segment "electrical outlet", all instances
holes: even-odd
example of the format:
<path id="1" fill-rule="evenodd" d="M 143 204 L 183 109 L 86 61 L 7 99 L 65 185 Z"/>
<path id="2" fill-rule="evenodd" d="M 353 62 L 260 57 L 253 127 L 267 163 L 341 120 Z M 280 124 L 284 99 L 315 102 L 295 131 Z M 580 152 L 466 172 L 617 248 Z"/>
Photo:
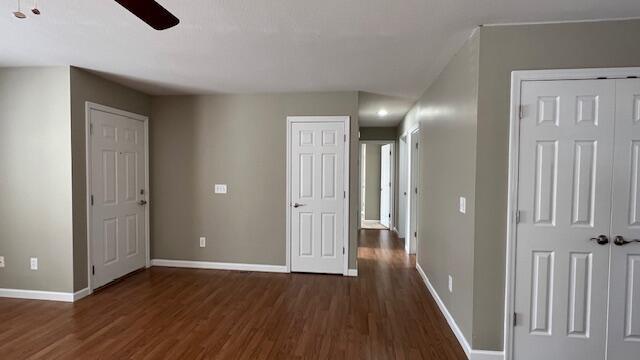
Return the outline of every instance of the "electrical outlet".
<path id="1" fill-rule="evenodd" d="M 460 197 L 459 200 L 459 212 L 463 214 L 467 213 L 466 212 L 466 198 L 464 197 Z"/>
<path id="2" fill-rule="evenodd" d="M 5 266 L 5 260 L 4 256 L 0 256 L 0 268 L 4 268 Z"/>
<path id="3" fill-rule="evenodd" d="M 215 184 L 214 189 L 214 193 L 217 194 L 226 194 L 227 192 L 227 185 L 225 184 Z"/>
<path id="4" fill-rule="evenodd" d="M 448 288 L 450 293 L 454 292 L 453 291 L 453 278 L 450 274 L 448 277 Z"/>
<path id="5" fill-rule="evenodd" d="M 33 270 L 38 270 L 38 258 L 36 257 L 31 257 L 30 260 L 30 269 Z"/>
<path id="6" fill-rule="evenodd" d="M 200 247 L 204 248 L 205 246 L 206 248 L 206 237 L 200 237 L 199 241 Z"/>

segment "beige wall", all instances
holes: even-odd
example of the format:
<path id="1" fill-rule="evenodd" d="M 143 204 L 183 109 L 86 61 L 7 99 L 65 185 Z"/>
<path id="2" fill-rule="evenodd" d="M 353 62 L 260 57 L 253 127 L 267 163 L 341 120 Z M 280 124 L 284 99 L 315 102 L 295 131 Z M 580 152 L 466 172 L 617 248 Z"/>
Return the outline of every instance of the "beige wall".
<path id="1" fill-rule="evenodd" d="M 358 159 L 357 92 L 254 95 L 173 96 L 153 98 L 150 132 L 151 160 L 151 218 L 152 258 L 285 265 L 285 253 L 286 117 L 296 115 L 347 115 L 351 117 L 350 242 L 350 268 L 355 268 L 358 201 Z M 228 195 L 213 195 L 213 186 L 216 182 L 228 184 Z M 207 236 L 207 248 L 199 248 L 198 240 L 200 236 Z"/>
<path id="2" fill-rule="evenodd" d="M 400 126 L 400 133 L 403 133 L 416 123 L 420 123 L 420 163 L 418 248 L 417 261 L 428 277 L 466 337 L 470 339 L 472 334 L 474 269 L 473 265 L 474 235 L 475 166 L 479 43 L 478 36 L 473 36 L 449 63 L 435 81 L 425 92 Z M 461 195 L 467 198 L 467 211 L 464 215 L 458 212 L 458 200 Z M 453 276 L 453 294 L 448 291 L 448 275 Z"/>
<path id="3" fill-rule="evenodd" d="M 40 68 L 0 68 L 0 255 L 5 257 L 6 268 L 0 268 L 0 288 L 70 292 L 73 288 L 72 259 L 72 215 L 70 103 L 69 67 L 44 67 Z M 29 257 L 38 257 L 39 268 L 36 272 L 29 269 Z"/>
<path id="4" fill-rule="evenodd" d="M 73 173 L 73 246 L 74 291 L 78 291 L 88 286 L 87 271 L 88 262 L 87 252 L 86 181 L 86 150 L 85 103 L 88 101 L 147 116 L 150 114 L 150 97 L 144 94 L 110 81 L 79 68 L 71 67 L 70 73 L 71 101 L 71 138 Z"/>
<path id="5" fill-rule="evenodd" d="M 380 220 L 380 199 L 381 153 L 381 144 L 367 143 L 365 149 L 365 175 L 365 220 Z"/>
<path id="6" fill-rule="evenodd" d="M 525 70 L 596 67 L 625 67 L 640 66 L 640 42 L 630 40 L 631 34 L 640 34 L 640 20 L 516 26 L 482 27 L 480 38 L 480 70 L 478 112 L 478 131 L 476 189 L 477 194 L 476 207 L 482 210 L 476 213 L 476 248 L 474 266 L 476 277 L 474 293 L 474 316 L 473 347 L 483 349 L 503 349 L 504 280 L 506 231 L 508 148 L 510 85 L 510 73 L 514 70 Z"/>

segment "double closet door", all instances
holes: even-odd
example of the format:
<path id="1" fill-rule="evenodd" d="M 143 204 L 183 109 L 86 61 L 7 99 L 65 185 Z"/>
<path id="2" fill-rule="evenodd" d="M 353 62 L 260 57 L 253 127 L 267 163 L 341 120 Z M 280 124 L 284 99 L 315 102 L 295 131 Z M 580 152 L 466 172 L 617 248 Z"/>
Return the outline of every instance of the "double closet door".
<path id="1" fill-rule="evenodd" d="M 640 241 L 640 193 L 640 79 L 614 80 L 526 81 L 522 83 L 520 103 L 523 107 L 520 126 L 518 189 L 518 206 L 520 218 L 517 228 L 515 302 L 516 321 L 513 334 L 513 359 L 640 360 Z"/>

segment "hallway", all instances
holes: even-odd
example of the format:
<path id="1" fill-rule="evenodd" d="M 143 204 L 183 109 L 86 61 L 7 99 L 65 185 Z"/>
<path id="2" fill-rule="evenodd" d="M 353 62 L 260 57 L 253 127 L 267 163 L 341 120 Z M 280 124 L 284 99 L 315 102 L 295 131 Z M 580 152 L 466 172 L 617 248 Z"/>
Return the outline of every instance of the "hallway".
<path id="1" fill-rule="evenodd" d="M 466 359 L 465 355 L 414 267 L 414 258 L 405 254 L 402 241 L 392 231 L 362 230 L 360 234 L 359 263 L 359 278 L 337 276 L 164 268 L 154 267 L 138 273 L 74 304 L 54 302 L 10 299 L 0 299 L 0 354 L 7 359 L 75 359 L 79 358 L 188 359 Z"/>

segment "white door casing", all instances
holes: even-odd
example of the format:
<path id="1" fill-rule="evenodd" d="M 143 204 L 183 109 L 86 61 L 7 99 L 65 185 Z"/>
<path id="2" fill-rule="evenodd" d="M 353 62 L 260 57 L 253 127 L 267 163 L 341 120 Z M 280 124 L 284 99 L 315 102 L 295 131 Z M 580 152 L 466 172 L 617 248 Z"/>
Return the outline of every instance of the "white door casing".
<path id="1" fill-rule="evenodd" d="M 514 330 L 514 359 L 604 359 L 605 350 L 609 246 L 590 239 L 609 234 L 611 202 L 610 197 L 613 152 L 614 108 L 614 81 L 578 80 L 574 81 L 527 81 L 522 83 L 521 102 L 524 110 L 520 125 L 520 143 L 518 208 L 520 212 L 520 222 L 517 228 L 515 311 L 518 315 L 518 323 Z"/>
<path id="2" fill-rule="evenodd" d="M 311 117 L 290 117 L 288 123 L 290 134 L 288 159 L 290 163 L 289 195 L 290 251 L 291 271 L 298 272 L 331 273 L 345 273 L 347 258 L 346 244 L 347 210 L 346 202 L 348 196 L 346 186 L 348 175 L 346 168 L 347 125 L 348 117 L 320 117 L 315 119 Z"/>
<path id="3" fill-rule="evenodd" d="M 99 287 L 146 265 L 148 250 L 147 238 L 148 226 L 146 203 L 148 194 L 146 140 L 146 125 L 140 116 L 135 115 L 93 104 L 87 104 L 87 112 L 89 128 L 90 157 L 88 166 L 90 199 L 89 210 L 89 249 L 91 288 Z"/>
<path id="4" fill-rule="evenodd" d="M 391 212 L 390 208 L 391 204 L 391 169 L 392 159 L 391 144 L 381 145 L 380 152 L 380 187 L 380 222 L 384 227 L 390 228 Z"/>
<path id="5" fill-rule="evenodd" d="M 409 204 L 408 219 L 409 229 L 407 237 L 409 244 L 408 252 L 411 254 L 415 254 L 417 250 L 418 226 L 418 194 L 420 165 L 419 160 L 419 129 L 415 129 L 410 134 L 410 144 L 409 157 L 410 169 Z"/>
<path id="6" fill-rule="evenodd" d="M 398 205 L 397 228 L 399 237 L 406 239 L 407 231 L 407 216 L 406 218 L 407 210 L 408 186 L 408 179 L 407 142 L 407 136 L 402 136 L 399 141 L 399 153 L 398 192 L 399 197 L 398 200 Z M 410 252 L 408 247 L 409 241 L 405 241 L 405 251 Z"/>
<path id="7" fill-rule="evenodd" d="M 640 79 L 623 79 L 616 81 L 616 113 L 612 203 L 611 254 L 608 341 L 607 351 L 609 360 L 635 360 L 640 358 L 640 242 L 625 242 L 640 239 Z"/>

